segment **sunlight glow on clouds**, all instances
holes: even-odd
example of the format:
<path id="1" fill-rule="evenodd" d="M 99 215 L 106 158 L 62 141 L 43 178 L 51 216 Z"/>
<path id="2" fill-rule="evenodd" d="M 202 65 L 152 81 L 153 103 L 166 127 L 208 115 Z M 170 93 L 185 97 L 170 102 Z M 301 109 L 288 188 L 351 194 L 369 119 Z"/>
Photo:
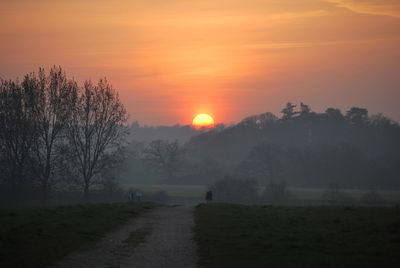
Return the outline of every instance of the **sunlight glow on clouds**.
<path id="1" fill-rule="evenodd" d="M 233 122 L 251 114 L 269 111 L 277 113 L 286 101 L 304 101 L 317 111 L 332 105 L 346 110 L 351 105 L 365 106 L 373 112 L 385 112 L 399 121 L 400 113 L 398 106 L 400 77 L 400 34 L 399 1 L 393 0 L 297 0 L 295 5 L 293 0 L 125 0 L 116 2 L 105 0 L 21 1 L 0 2 L 0 59 L 0 77 L 13 78 L 34 70 L 41 66 L 49 67 L 54 64 L 63 66 L 69 74 L 79 80 L 94 79 L 106 76 L 118 90 L 131 115 L 131 119 L 150 124 L 189 124 L 195 114 L 205 112 L 213 114 L 217 122 Z"/>
<path id="2" fill-rule="evenodd" d="M 377 15 L 391 16 L 400 18 L 400 1 L 396 0 L 388 0 L 384 1 L 380 0 L 328 0 L 328 1 L 336 4 L 340 7 L 346 8 L 358 13 L 361 13 Z"/>

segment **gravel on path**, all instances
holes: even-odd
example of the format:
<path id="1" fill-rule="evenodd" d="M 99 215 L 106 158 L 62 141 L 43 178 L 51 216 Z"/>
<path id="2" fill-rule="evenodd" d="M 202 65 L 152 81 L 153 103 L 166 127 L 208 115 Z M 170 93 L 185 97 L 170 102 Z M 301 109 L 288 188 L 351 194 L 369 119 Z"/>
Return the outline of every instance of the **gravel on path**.
<path id="1" fill-rule="evenodd" d="M 162 207 L 156 208 L 133 220 L 121 228 L 107 235 L 100 241 L 70 254 L 53 267 L 62 268 L 88 268 L 86 267 L 126 268 L 130 267 L 135 268 L 167 268 L 171 267 L 178 268 L 190 268 L 198 267 L 197 247 L 193 239 L 192 229 L 193 225 L 193 207 L 185 206 L 176 206 L 172 207 Z M 135 236 L 146 240 L 140 242 L 135 242 Z"/>

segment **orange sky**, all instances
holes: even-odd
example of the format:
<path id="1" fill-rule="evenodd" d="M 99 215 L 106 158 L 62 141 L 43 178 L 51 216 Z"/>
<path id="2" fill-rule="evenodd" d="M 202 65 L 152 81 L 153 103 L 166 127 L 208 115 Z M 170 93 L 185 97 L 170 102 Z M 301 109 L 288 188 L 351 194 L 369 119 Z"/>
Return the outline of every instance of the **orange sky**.
<path id="1" fill-rule="evenodd" d="M 308 103 L 315 111 L 323 111 L 328 105 L 346 110 L 351 106 L 367 107 L 372 113 L 382 112 L 400 121 L 400 1 L 396 0 L 172 0 L 122 0 L 118 1 L 94 0 L 24 0 L 0 1 L 0 78 L 14 78 L 35 70 L 42 66 L 48 68 L 54 64 L 63 66 L 69 75 L 80 81 L 87 79 L 96 79 L 106 76 L 118 91 L 130 114 L 130 119 L 146 124 L 189 124 L 196 113 L 210 113 L 219 122 L 229 123 L 236 122 L 248 115 L 271 111 L 277 114 L 287 101 Z"/>

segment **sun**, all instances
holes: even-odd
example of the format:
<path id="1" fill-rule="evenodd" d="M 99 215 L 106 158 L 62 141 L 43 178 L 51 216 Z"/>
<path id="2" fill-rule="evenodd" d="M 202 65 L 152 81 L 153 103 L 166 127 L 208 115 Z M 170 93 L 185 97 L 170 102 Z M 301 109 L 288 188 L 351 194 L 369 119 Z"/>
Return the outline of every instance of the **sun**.
<path id="1" fill-rule="evenodd" d="M 204 114 L 199 114 L 195 116 L 192 122 L 192 125 L 197 129 L 206 128 L 210 128 L 214 127 L 214 120 L 210 115 L 206 114 L 202 113 Z"/>

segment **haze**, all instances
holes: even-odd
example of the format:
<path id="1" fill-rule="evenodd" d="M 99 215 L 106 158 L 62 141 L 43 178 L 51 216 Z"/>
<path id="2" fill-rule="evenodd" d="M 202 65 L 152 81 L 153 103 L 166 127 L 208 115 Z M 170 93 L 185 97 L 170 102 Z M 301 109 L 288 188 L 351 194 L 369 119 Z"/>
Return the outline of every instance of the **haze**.
<path id="1" fill-rule="evenodd" d="M 53 65 L 61 65 L 69 75 L 79 80 L 100 78 L 106 76 L 118 91 L 132 119 L 145 124 L 190 124 L 195 114 L 209 113 L 220 123 L 236 122 L 249 115 L 270 111 L 278 113 L 287 101 L 308 103 L 317 112 L 331 106 L 347 110 L 352 106 L 367 107 L 371 113 L 382 113 L 400 121 L 400 111 L 398 104 L 400 93 L 400 3 L 395 0 L 334 0 L 330 1 L 316 0 L 249 0 L 176 0 L 110 1 L 37 1 L 20 0 L 16 1 L 0 1 L 0 77 L 7 78 L 20 77 L 43 66 L 48 69 Z"/>

